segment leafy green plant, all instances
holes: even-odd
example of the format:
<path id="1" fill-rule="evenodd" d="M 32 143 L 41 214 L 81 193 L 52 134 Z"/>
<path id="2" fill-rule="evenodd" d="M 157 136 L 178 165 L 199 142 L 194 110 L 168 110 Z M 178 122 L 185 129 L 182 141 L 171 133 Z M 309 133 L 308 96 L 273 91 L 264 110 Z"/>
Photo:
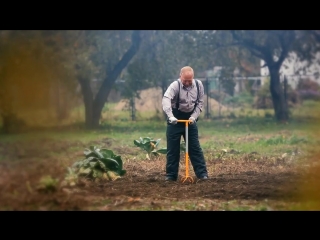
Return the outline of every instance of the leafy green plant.
<path id="1" fill-rule="evenodd" d="M 161 139 L 154 140 L 153 138 L 148 137 L 144 137 L 143 139 L 141 136 L 139 140 L 134 140 L 134 144 L 138 147 L 146 151 L 147 153 L 147 157 L 149 160 L 151 156 L 158 156 L 161 154 L 167 154 L 167 148 L 162 148 L 158 149 L 159 144 L 161 140 Z M 181 152 L 185 152 L 186 150 L 186 146 L 184 141 L 181 141 L 180 146 L 180 150 Z"/>
<path id="2" fill-rule="evenodd" d="M 58 179 L 53 178 L 49 175 L 45 175 L 47 176 L 43 176 L 39 181 L 39 185 L 38 183 L 37 190 L 40 192 L 47 193 L 51 192 L 55 192 L 57 190 L 58 184 L 59 183 Z"/>
<path id="3" fill-rule="evenodd" d="M 146 151 L 147 153 L 147 158 L 150 159 L 151 155 L 155 156 L 159 156 L 161 154 L 165 154 L 167 153 L 167 149 L 165 148 L 158 149 L 158 146 L 161 140 L 161 139 L 154 140 L 153 138 L 147 137 L 143 137 L 145 138 L 140 137 L 139 140 L 134 140 L 134 144 L 138 147 Z"/>
<path id="4" fill-rule="evenodd" d="M 101 148 L 101 149 L 96 146 L 91 146 L 85 149 L 84 153 L 85 159 L 78 161 L 73 164 L 71 168 L 68 168 L 69 173 L 67 174 L 66 179 L 70 180 L 70 184 L 74 184 L 77 178 L 75 177 L 83 177 L 94 180 L 105 179 L 114 181 L 122 176 L 127 172 L 123 168 L 123 162 L 120 156 L 114 154 L 112 150 Z"/>
<path id="5" fill-rule="evenodd" d="M 69 167 L 68 168 L 68 174 L 67 172 L 64 182 L 63 180 L 63 185 L 67 185 L 71 186 L 71 187 L 76 185 L 78 181 L 78 176 L 76 172 L 75 172 L 73 168 Z"/>

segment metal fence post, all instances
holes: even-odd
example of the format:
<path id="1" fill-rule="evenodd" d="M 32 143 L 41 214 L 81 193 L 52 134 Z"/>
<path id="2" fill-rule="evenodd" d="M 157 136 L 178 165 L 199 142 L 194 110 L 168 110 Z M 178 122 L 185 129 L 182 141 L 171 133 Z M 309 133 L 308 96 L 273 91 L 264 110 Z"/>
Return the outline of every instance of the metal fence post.
<path id="1" fill-rule="evenodd" d="M 206 78 L 206 90 L 207 98 L 206 113 L 206 119 L 209 119 L 210 118 L 209 107 L 209 92 L 210 94 L 209 85 L 209 80 L 210 79 Z"/>

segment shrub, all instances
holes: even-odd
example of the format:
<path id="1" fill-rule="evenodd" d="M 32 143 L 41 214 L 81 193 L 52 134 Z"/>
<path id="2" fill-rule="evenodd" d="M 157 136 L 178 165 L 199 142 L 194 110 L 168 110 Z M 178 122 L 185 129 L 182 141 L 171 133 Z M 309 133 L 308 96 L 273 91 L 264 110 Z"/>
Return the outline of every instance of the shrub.
<path id="1" fill-rule="evenodd" d="M 320 99 L 320 87 L 318 83 L 309 79 L 304 79 L 306 80 L 301 80 L 298 82 L 297 89 L 299 96 L 302 100 L 312 100 L 319 101 Z"/>
<path id="2" fill-rule="evenodd" d="M 269 80 L 265 82 L 265 84 L 257 91 L 257 95 L 255 97 L 253 108 L 254 107 L 258 109 L 268 109 L 273 108 L 273 103 L 270 90 L 270 80 Z M 293 107 L 300 103 L 301 101 L 298 92 L 295 90 L 289 85 L 287 85 L 287 90 L 286 94 L 288 107 Z"/>
<path id="3" fill-rule="evenodd" d="M 114 154 L 112 150 L 101 148 L 101 149 L 95 146 L 91 146 L 84 151 L 85 159 L 77 161 L 73 164 L 71 168 L 68 168 L 68 173 L 65 179 L 69 185 L 74 185 L 78 178 L 82 177 L 93 180 L 97 180 L 104 179 L 114 181 L 122 176 L 127 172 L 123 168 L 123 162 L 120 156 Z"/>

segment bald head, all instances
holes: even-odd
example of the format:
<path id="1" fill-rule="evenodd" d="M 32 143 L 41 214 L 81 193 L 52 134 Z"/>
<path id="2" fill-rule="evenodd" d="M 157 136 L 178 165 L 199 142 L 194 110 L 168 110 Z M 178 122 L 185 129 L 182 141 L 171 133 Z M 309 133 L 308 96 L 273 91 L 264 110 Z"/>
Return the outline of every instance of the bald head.
<path id="1" fill-rule="evenodd" d="M 194 73 L 193 69 L 189 66 L 186 66 L 182 68 L 180 72 L 180 77 L 181 81 L 184 86 L 188 87 L 192 85 L 192 81 L 194 77 Z"/>
<path id="2" fill-rule="evenodd" d="M 180 72 L 180 75 L 185 74 L 192 74 L 193 76 L 194 72 L 193 70 L 190 66 L 186 66 L 182 68 Z"/>

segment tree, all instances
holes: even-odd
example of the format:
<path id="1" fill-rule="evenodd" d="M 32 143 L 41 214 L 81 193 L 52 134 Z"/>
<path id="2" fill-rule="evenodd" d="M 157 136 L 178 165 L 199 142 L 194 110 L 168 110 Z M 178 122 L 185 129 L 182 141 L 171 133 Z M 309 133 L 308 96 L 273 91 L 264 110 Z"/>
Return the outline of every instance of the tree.
<path id="1" fill-rule="evenodd" d="M 71 30 L 67 31 L 53 30 L 40 30 L 36 31 L 15 31 L 1 32 L 2 35 L 1 50 L 13 49 L 16 51 L 26 52 L 32 58 L 37 59 L 37 56 L 41 56 L 42 58 L 52 60 L 50 65 L 47 60 L 44 67 L 51 66 L 53 72 L 57 75 L 58 79 L 46 79 L 53 83 L 61 80 L 59 74 L 63 72 L 68 72 L 70 79 L 63 79 L 65 84 L 73 82 L 72 75 L 75 75 L 79 83 L 85 107 L 85 120 L 87 128 L 93 128 L 98 127 L 102 109 L 115 82 L 118 77 L 138 51 L 140 45 L 141 39 L 139 30 L 121 31 Z M 6 46 L 23 40 L 25 44 L 15 44 L 14 49 Z M 8 68 L 5 68 L 3 63 L 1 74 L 3 76 Z M 3 86 L 9 84 L 7 80 L 3 82 L 6 77 L 1 78 Z M 6 94 L 6 103 L 10 103 L 8 94 Z M 97 86 L 93 86 L 96 79 L 99 80 Z M 32 72 L 37 73 L 41 68 Z M 70 92 L 75 92 L 75 88 Z M 4 60 L 4 64 L 8 61 Z M 15 58 L 11 58 L 15 61 Z"/>
<path id="2" fill-rule="evenodd" d="M 98 128 L 102 110 L 108 98 L 110 92 L 113 87 L 115 82 L 122 72 L 138 51 L 140 46 L 141 41 L 140 30 L 128 31 L 100 31 L 92 30 L 88 31 L 82 30 L 84 31 L 71 32 L 67 32 L 65 36 L 65 44 L 72 47 L 74 59 L 74 67 L 81 90 L 85 107 L 85 123 L 87 128 Z M 100 84 L 97 87 L 96 93 L 92 87 L 92 83 L 93 79 L 102 80 Z"/>
<path id="3" fill-rule="evenodd" d="M 167 89 L 170 80 L 177 78 L 179 73 L 180 68 L 187 64 L 189 56 L 183 55 L 182 51 L 186 47 L 179 37 L 179 31 L 171 30 L 156 30 L 154 31 L 148 31 L 144 33 L 145 39 L 145 43 L 141 48 L 135 59 L 128 67 L 126 76 L 129 78 L 129 84 L 131 81 L 133 86 L 138 81 L 141 89 L 153 86 L 161 87 L 163 92 Z"/>
<path id="4" fill-rule="evenodd" d="M 141 47 L 139 52 L 136 56 L 134 61 L 129 64 L 125 75 L 126 81 L 125 88 L 127 98 L 139 97 L 137 91 L 146 88 L 153 86 L 160 86 L 162 89 L 162 95 L 173 80 L 179 77 L 179 72 L 182 67 L 188 65 L 192 66 L 196 71 L 196 76 L 200 73 L 213 67 L 214 64 L 226 66 L 223 71 L 222 86 L 227 89 L 229 94 L 233 95 L 233 89 L 235 84 L 231 77 L 236 66 L 240 66 L 244 61 L 240 56 L 234 57 L 235 52 L 229 48 L 227 52 L 223 51 L 218 52 L 219 47 L 212 44 L 215 38 L 211 36 L 211 41 L 207 41 L 206 33 L 210 36 L 211 32 L 190 30 L 156 30 L 145 32 L 144 37 L 146 41 Z M 219 57 L 213 57 L 211 52 L 219 53 Z M 242 67 L 244 73 L 246 71 L 245 67 Z M 241 54 L 242 49 L 238 55 Z"/>
<path id="5" fill-rule="evenodd" d="M 266 64 L 262 67 L 268 67 L 270 74 L 270 91 L 272 98 L 273 106 L 276 120 L 280 122 L 286 122 L 289 118 L 288 109 L 286 104 L 283 90 L 280 81 L 279 71 L 284 60 L 288 57 L 290 52 L 296 52 L 298 57 L 302 60 L 306 60 L 310 62 L 315 58 L 316 54 L 319 50 L 319 37 L 320 35 L 318 30 L 299 31 L 297 30 L 232 30 L 222 31 L 205 31 L 207 44 L 209 47 L 214 46 L 218 49 L 220 48 L 229 49 L 234 49 L 234 51 L 240 51 L 244 49 L 248 60 L 250 59 L 246 53 L 250 53 L 252 57 L 263 60 Z"/>
<path id="6" fill-rule="evenodd" d="M 190 65 L 196 68 L 196 65 L 199 58 L 195 54 L 195 49 L 191 47 L 192 40 L 184 36 L 184 32 L 175 30 L 152 30 L 148 31 L 143 31 L 144 40 L 145 40 L 134 60 L 128 66 L 125 75 L 126 81 L 125 88 L 126 92 L 124 95 L 131 99 L 135 97 L 139 98 L 138 91 L 150 87 L 160 87 L 163 95 L 171 81 L 179 77 L 179 72 L 182 67 L 186 65 Z"/>

